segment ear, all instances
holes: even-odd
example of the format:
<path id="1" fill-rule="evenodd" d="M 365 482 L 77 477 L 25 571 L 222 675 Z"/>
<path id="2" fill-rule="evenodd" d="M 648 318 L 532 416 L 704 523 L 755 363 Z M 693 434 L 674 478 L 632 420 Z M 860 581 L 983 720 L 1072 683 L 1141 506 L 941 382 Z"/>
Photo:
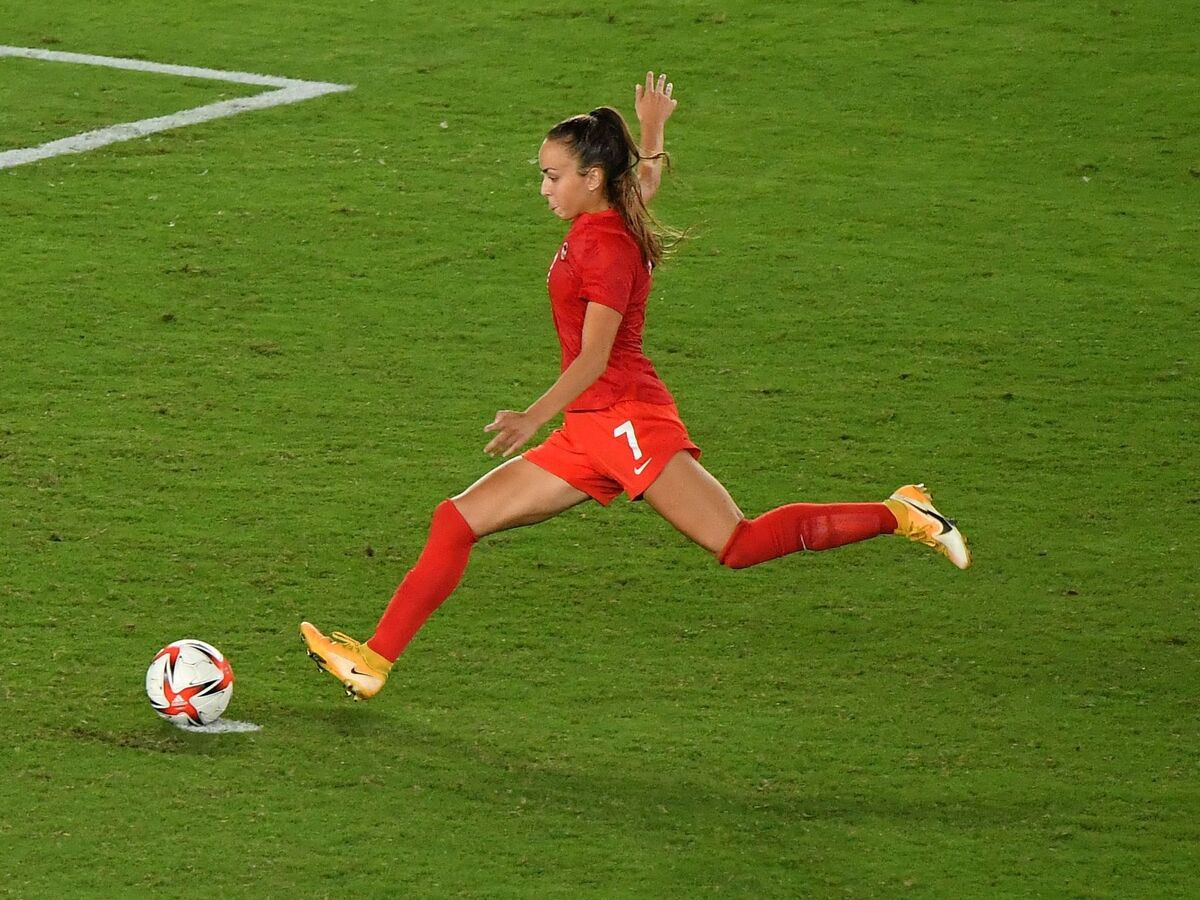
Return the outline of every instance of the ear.
<path id="1" fill-rule="evenodd" d="M 587 171 L 585 178 L 585 183 L 589 191 L 593 192 L 597 190 L 602 186 L 604 181 L 602 168 L 598 166 L 594 166 Z"/>

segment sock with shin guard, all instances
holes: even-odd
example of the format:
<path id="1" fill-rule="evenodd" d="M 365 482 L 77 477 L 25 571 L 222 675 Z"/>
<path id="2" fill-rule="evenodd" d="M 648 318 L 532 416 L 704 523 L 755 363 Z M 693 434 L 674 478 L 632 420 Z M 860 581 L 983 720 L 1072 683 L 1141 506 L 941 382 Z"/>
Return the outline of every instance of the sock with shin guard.
<path id="1" fill-rule="evenodd" d="M 383 614 L 372 637 L 365 644 L 387 660 L 394 662 L 427 619 L 456 588 L 465 570 L 471 550 L 478 539 L 451 500 L 445 500 L 435 509 L 427 542 L 415 565 L 406 575 Z"/>
<path id="2" fill-rule="evenodd" d="M 812 504 L 798 503 L 783 506 L 750 520 L 743 520 L 737 525 L 718 559 L 721 564 L 735 569 L 745 568 L 801 550 L 817 551 L 829 549 L 895 531 L 898 521 L 885 503 Z"/>

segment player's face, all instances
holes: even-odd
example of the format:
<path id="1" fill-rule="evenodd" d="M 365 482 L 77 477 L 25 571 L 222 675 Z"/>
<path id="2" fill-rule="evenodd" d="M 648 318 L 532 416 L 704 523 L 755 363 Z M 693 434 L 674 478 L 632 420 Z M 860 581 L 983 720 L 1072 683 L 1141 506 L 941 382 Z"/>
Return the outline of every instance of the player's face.
<path id="1" fill-rule="evenodd" d="M 596 212 L 608 208 L 602 188 L 602 176 L 598 168 L 593 168 L 582 174 L 578 172 L 578 160 L 562 141 L 547 141 L 542 144 L 539 154 L 539 166 L 542 172 L 541 195 L 547 199 L 551 211 L 560 218 L 570 220 L 585 212 Z"/>

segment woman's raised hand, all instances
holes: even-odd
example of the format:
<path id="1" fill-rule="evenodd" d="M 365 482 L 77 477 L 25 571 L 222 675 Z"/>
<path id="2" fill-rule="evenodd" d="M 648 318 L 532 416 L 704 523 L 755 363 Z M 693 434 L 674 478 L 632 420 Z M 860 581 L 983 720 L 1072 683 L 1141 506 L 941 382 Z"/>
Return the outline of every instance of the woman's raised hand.
<path id="1" fill-rule="evenodd" d="M 635 111 L 644 133 L 647 128 L 662 127 L 675 109 L 677 101 L 672 98 L 673 84 L 668 82 L 666 74 L 660 74 L 656 81 L 653 71 L 647 71 L 645 85 L 639 84 L 635 86 Z"/>

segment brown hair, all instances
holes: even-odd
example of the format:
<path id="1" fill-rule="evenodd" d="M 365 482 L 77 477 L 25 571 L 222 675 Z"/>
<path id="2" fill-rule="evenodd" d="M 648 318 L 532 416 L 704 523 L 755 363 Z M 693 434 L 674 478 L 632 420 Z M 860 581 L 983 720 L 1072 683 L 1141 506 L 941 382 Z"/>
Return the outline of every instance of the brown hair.
<path id="1" fill-rule="evenodd" d="M 674 232 L 661 226 L 649 212 L 643 200 L 637 170 L 640 161 L 663 158 L 669 160 L 666 152 L 643 158 L 621 114 L 613 108 L 604 106 L 593 109 L 590 113 L 571 117 L 554 126 L 547 134 L 546 140 L 563 142 L 577 159 L 580 175 L 597 166 L 604 172 L 606 200 L 619 213 L 641 250 L 644 259 L 652 265 L 658 265 L 664 254 L 663 236 L 678 237 Z"/>

